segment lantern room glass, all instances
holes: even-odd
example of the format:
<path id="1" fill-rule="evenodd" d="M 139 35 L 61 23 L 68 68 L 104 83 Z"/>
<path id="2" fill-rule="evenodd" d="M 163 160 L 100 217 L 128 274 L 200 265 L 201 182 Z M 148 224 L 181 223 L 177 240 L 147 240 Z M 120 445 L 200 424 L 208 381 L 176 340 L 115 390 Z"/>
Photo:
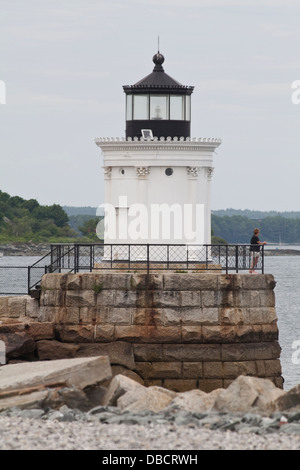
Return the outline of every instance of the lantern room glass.
<path id="1" fill-rule="evenodd" d="M 133 112 L 133 119 L 136 120 L 148 120 L 149 118 L 149 104 L 148 95 L 134 95 Z"/>
<path id="2" fill-rule="evenodd" d="M 172 95 L 170 97 L 170 120 L 184 120 L 184 96 Z"/>
<path id="3" fill-rule="evenodd" d="M 150 119 L 153 120 L 164 120 L 168 119 L 168 96 L 164 95 L 151 95 L 150 98 Z"/>

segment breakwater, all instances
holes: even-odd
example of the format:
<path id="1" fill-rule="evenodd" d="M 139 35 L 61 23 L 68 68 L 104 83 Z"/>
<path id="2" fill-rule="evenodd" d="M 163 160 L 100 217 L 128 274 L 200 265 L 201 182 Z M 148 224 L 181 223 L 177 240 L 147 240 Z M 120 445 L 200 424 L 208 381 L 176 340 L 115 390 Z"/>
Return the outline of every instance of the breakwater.
<path id="1" fill-rule="evenodd" d="M 156 385 L 177 391 L 185 391 L 197 388 L 206 392 L 219 388 L 225 388 L 240 374 L 268 378 L 278 387 L 284 386 L 281 375 L 280 350 L 274 292 L 275 283 L 272 275 L 207 274 L 169 273 L 156 274 L 114 273 L 84 273 L 80 274 L 48 274 L 43 277 L 39 301 L 28 296 L 0 298 L 0 337 L 8 343 L 8 358 L 22 358 L 42 360 L 97 355 L 108 355 L 115 373 L 125 373 L 148 386 Z"/>

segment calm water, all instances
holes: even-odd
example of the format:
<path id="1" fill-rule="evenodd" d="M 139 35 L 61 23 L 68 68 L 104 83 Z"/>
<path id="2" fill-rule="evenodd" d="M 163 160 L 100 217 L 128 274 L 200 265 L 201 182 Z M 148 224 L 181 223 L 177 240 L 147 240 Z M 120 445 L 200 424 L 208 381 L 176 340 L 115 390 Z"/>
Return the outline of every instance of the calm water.
<path id="1" fill-rule="evenodd" d="M 269 273 L 273 275 L 277 284 L 275 289 L 276 301 L 276 310 L 278 318 L 279 334 L 279 340 L 282 350 L 281 354 L 282 374 L 285 380 L 284 387 L 287 390 L 300 383 L 300 364 L 293 364 L 292 357 L 296 350 L 292 348 L 293 342 L 300 341 L 300 256 L 265 256 L 265 273 Z M 27 285 L 27 267 L 39 259 L 39 257 L 26 257 L 12 256 L 10 257 L 0 257 L 0 293 L 3 286 L 11 285 L 12 293 L 20 291 L 26 293 Z M 1 269 L 1 266 L 22 266 L 23 268 L 10 271 Z M 300 247 L 287 247 L 296 249 L 300 249 Z"/>

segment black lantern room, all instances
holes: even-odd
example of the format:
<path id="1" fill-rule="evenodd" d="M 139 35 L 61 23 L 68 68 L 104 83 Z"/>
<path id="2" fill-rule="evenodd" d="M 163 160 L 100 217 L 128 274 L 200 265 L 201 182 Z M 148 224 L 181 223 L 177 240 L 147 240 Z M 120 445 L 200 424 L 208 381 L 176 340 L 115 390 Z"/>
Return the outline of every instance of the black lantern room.
<path id="1" fill-rule="evenodd" d="M 156 137 L 179 137 L 190 138 L 191 120 L 191 97 L 194 87 L 188 86 L 184 86 L 165 73 L 162 65 L 164 62 L 164 56 L 159 52 L 152 57 L 155 65 L 153 72 L 135 84 L 130 86 L 122 86 L 126 95 L 126 138 L 143 137 L 151 136 Z"/>

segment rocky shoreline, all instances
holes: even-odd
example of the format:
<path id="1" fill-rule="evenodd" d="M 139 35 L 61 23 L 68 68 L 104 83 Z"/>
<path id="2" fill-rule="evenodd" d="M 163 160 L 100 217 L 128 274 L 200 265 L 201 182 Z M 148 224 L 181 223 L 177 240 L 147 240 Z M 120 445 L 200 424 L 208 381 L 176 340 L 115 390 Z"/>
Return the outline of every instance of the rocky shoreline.
<path id="1" fill-rule="evenodd" d="M 35 243 L 29 242 L 27 243 L 14 243 L 0 244 L 0 252 L 5 256 L 38 256 L 42 257 L 50 252 L 50 244 L 46 243 Z"/>
<path id="2" fill-rule="evenodd" d="M 150 452 L 157 450 L 247 450 L 300 450 L 300 384 L 286 392 L 278 388 L 270 380 L 241 375 L 226 389 L 216 389 L 208 393 L 196 389 L 185 392 L 176 392 L 157 386 L 146 387 L 132 379 L 120 374 L 112 377 L 108 356 L 74 359 L 29 364 L 17 364 L 0 367 L 0 446 L 0 450 L 107 450 L 120 451 L 145 450 Z"/>

